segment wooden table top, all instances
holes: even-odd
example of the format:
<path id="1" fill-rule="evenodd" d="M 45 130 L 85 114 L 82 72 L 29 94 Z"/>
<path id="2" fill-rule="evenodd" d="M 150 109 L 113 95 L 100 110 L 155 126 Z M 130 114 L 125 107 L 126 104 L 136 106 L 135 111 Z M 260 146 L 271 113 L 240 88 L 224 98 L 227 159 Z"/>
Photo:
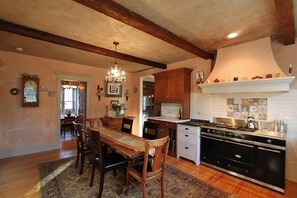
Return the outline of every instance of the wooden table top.
<path id="1" fill-rule="evenodd" d="M 104 127 L 98 127 L 94 128 L 91 128 L 92 130 L 100 132 L 100 134 L 102 142 L 108 145 L 113 149 L 125 156 L 131 159 L 134 159 L 138 157 L 143 155 L 145 150 L 145 139 L 134 135 L 118 131 Z"/>

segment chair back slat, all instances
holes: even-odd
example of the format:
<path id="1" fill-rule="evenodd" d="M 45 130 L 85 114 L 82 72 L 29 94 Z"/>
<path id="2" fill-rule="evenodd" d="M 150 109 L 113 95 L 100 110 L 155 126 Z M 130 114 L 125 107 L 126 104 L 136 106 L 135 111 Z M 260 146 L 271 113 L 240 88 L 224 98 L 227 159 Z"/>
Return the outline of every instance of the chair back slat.
<path id="1" fill-rule="evenodd" d="M 132 133 L 133 119 L 123 118 L 122 121 L 121 131 L 124 132 L 132 134 L 130 133 Z"/>
<path id="2" fill-rule="evenodd" d="M 148 139 L 157 139 L 158 135 L 159 128 L 159 124 L 157 123 L 156 123 L 145 121 L 143 127 L 143 136 L 141 137 Z"/>
<path id="3" fill-rule="evenodd" d="M 84 142 L 82 130 L 83 125 L 79 123 L 77 123 L 74 121 L 73 120 L 73 125 L 75 134 L 76 136 L 77 146 L 81 149 L 85 148 L 84 147 Z"/>
<path id="4" fill-rule="evenodd" d="M 158 139 L 152 140 L 146 140 L 145 145 L 145 155 L 143 169 L 142 176 L 144 180 L 147 176 L 150 176 L 156 174 L 160 174 L 161 170 L 163 170 L 164 172 L 165 164 L 166 158 L 167 156 L 169 144 L 169 138 L 167 135 L 166 137 Z M 150 152 L 151 152 L 153 148 L 154 152 L 154 154 L 150 160 L 149 158 Z M 150 166 L 151 167 L 151 171 L 146 168 Z"/>
<path id="5" fill-rule="evenodd" d="M 90 135 L 91 143 L 91 147 L 94 157 L 99 157 L 100 165 L 101 168 L 105 167 L 104 160 L 103 150 L 102 143 L 100 135 L 100 132 L 92 130 L 93 129 L 88 128 Z"/>

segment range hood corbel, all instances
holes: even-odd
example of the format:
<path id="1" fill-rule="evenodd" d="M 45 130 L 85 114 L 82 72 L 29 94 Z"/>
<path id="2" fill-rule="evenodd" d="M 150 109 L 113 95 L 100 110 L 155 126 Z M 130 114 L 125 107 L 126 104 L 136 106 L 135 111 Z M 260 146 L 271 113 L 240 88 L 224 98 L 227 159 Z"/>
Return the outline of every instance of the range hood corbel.
<path id="1" fill-rule="evenodd" d="M 202 93 L 243 93 L 252 92 L 250 93 L 257 92 L 276 92 L 289 91 L 290 89 L 290 84 L 295 80 L 295 76 L 291 76 L 287 77 L 271 78 L 264 79 L 250 80 L 231 82 L 216 83 L 202 84 L 198 84 L 202 89 Z"/>

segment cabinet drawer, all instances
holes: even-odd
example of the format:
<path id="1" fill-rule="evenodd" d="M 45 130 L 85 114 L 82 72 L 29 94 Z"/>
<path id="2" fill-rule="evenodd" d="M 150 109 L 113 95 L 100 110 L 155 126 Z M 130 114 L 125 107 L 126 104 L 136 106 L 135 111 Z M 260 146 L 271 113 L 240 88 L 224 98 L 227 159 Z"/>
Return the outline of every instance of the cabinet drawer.
<path id="1" fill-rule="evenodd" d="M 178 146 L 178 155 L 181 156 L 185 157 L 189 159 L 196 160 L 197 152 L 197 151 L 196 147 L 187 145 L 188 144 L 179 143 Z"/>
<path id="2" fill-rule="evenodd" d="M 194 127 L 192 126 L 179 124 L 178 127 L 178 131 L 181 132 L 188 133 L 196 135 L 198 130 L 197 131 L 197 127 Z"/>
<path id="3" fill-rule="evenodd" d="M 197 137 L 196 133 L 195 135 L 189 133 L 185 133 L 178 131 L 178 141 L 184 143 L 191 144 L 189 145 L 196 146 L 197 144 Z"/>

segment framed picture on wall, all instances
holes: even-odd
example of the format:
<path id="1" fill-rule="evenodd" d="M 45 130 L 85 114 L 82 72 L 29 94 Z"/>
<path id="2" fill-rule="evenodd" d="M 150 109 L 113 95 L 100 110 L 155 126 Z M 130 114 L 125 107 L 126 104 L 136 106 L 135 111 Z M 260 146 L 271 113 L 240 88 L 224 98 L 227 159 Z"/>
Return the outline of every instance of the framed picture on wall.
<path id="1" fill-rule="evenodd" d="M 39 105 L 39 79 L 37 75 L 34 75 L 32 76 L 25 73 L 24 72 L 22 79 L 22 107 L 38 107 Z"/>
<path id="2" fill-rule="evenodd" d="M 106 82 L 105 95 L 107 97 L 122 97 L 122 85 L 118 86 L 114 86 L 112 85 L 108 82 Z"/>

